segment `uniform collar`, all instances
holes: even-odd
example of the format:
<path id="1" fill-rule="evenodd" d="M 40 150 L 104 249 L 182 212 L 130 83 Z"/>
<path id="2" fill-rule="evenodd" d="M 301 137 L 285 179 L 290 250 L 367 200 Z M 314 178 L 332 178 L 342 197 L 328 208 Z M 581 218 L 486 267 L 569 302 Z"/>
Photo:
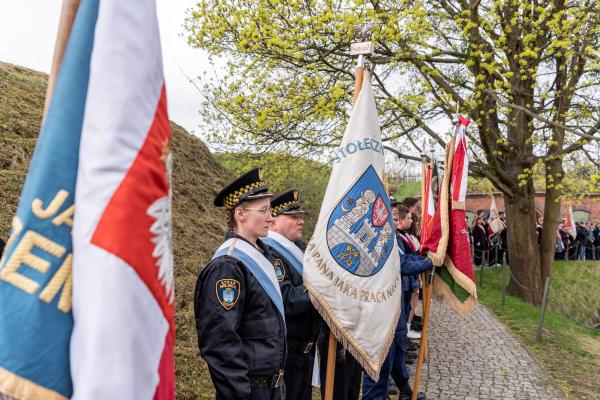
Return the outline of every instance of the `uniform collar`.
<path id="1" fill-rule="evenodd" d="M 255 247 L 253 243 L 249 242 L 247 239 L 240 235 L 239 235 L 232 231 L 227 231 L 225 235 L 225 240 L 232 239 L 230 238 L 235 238 L 240 239 L 246 242 L 252 246 Z M 268 248 L 266 244 L 259 238 L 257 238 L 256 244 L 258 248 L 259 252 L 260 251 L 264 254 L 268 254 Z"/>

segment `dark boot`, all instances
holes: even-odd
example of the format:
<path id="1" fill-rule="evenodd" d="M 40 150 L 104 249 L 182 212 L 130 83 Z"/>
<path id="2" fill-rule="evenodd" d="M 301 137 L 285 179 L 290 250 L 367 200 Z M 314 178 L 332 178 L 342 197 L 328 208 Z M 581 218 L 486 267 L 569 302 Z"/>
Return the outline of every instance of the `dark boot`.
<path id="1" fill-rule="evenodd" d="M 412 400 L 413 391 L 412 390 L 408 382 L 406 382 L 400 389 L 400 391 L 398 399 L 401 400 Z M 417 400 L 426 400 L 426 396 L 423 392 L 419 392 L 417 395 Z"/>

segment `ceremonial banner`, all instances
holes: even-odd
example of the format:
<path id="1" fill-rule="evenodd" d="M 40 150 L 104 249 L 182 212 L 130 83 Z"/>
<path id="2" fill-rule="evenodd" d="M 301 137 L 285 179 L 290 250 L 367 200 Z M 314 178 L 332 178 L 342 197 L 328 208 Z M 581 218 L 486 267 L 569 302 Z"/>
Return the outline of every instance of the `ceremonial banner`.
<path id="1" fill-rule="evenodd" d="M 576 227 L 573 216 L 572 206 L 569 206 L 566 217 L 566 221 L 564 229 L 565 229 L 570 236 L 574 239 L 576 238 Z"/>
<path id="2" fill-rule="evenodd" d="M 433 265 L 438 267 L 443 265 L 445 259 L 449 235 L 449 194 L 450 180 L 451 176 L 447 167 L 443 176 L 441 184 L 438 187 L 437 167 L 432 174 L 432 178 L 429 187 L 430 192 L 427 204 L 428 215 L 423 214 L 426 219 L 427 223 L 422 225 L 422 230 L 421 253 L 427 255 L 432 261 Z M 454 137 L 451 142 L 446 147 L 444 165 L 452 165 L 452 157 L 454 153 Z M 433 208 L 431 204 L 431 199 L 435 200 L 437 195 L 437 199 Z M 436 194 L 434 189 L 438 189 Z M 423 230 L 426 232 L 423 236 Z M 433 215 L 430 214 L 433 210 Z"/>
<path id="3" fill-rule="evenodd" d="M 72 237 L 75 191 L 80 141 L 90 70 L 90 60 L 98 11 L 98 0 L 83 0 L 79 8 L 71 32 L 48 110 L 37 142 L 10 235 L 0 266 L 0 392 L 16 399 L 33 399 L 56 400 L 70 398 L 73 392 L 70 374 L 69 343 L 73 324 L 71 295 L 72 285 Z"/>
<path id="4" fill-rule="evenodd" d="M 438 177 L 437 164 L 435 160 L 431 160 L 429 163 L 424 160 L 422 162 L 422 195 L 421 224 L 421 243 L 427 242 L 434 228 L 435 215 L 439 192 L 439 182 Z"/>
<path id="5" fill-rule="evenodd" d="M 362 89 L 355 104 L 340 147 L 336 152 L 331 175 L 315 230 L 304 256 L 304 283 L 316 308 L 321 314 L 335 336 L 352 354 L 374 380 L 378 380 L 379 372 L 394 336 L 401 305 L 401 281 L 399 257 L 389 199 L 382 182 L 384 158 L 376 106 L 369 73 L 365 72 Z"/>
<path id="6" fill-rule="evenodd" d="M 490 211 L 489 222 L 489 226 L 492 234 L 496 234 L 500 232 L 505 229 L 504 222 L 500 219 L 496 203 L 495 198 L 492 193 L 491 200 Z"/>
<path id="7" fill-rule="evenodd" d="M 171 251 L 171 134 L 167 111 L 159 32 L 154 0 L 127 1 L 100 0 L 80 151 L 80 159 L 75 200 L 77 207 L 73 232 L 74 259 L 73 270 L 73 306 L 74 326 L 71 343 L 71 367 L 75 399 L 174 399 L 174 300 L 173 257 Z"/>
<path id="8" fill-rule="evenodd" d="M 449 174 L 451 183 L 451 204 L 448 222 L 449 226 L 447 229 L 449 233 L 447 252 L 444 259 L 444 266 L 435 277 L 434 284 L 434 290 L 438 297 L 446 298 L 453 309 L 463 316 L 469 313 L 476 307 L 477 298 L 474 272 L 472 263 L 468 229 L 465 214 L 465 206 L 468 172 L 468 166 L 467 145 L 465 131 L 470 121 L 460 115 L 454 135 L 450 143 L 446 164 L 445 178 Z M 448 284 L 451 280 L 457 283 L 457 287 L 453 292 Z M 444 197 L 443 192 L 440 197 Z"/>

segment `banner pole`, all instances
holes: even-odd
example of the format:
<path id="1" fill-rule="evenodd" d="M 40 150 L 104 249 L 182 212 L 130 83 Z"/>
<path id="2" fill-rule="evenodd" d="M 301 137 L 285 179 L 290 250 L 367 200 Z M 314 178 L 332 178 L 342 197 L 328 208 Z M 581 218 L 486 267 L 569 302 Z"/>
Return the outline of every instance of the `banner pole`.
<path id="1" fill-rule="evenodd" d="M 45 117 L 48 110 L 55 84 L 64 55 L 78 8 L 79 8 L 80 0 L 63 0 L 63 1 L 55 45 L 52 65 L 48 81 L 45 100 L 43 116 Z"/>
<path id="2" fill-rule="evenodd" d="M 337 347 L 337 342 L 333 333 L 334 332 L 330 332 L 328 344 L 327 360 L 327 364 L 325 384 L 325 400 L 333 400 L 333 394 L 335 371 L 335 366 Z"/>
<path id="3" fill-rule="evenodd" d="M 432 287 L 435 274 L 435 266 L 430 274 L 428 287 L 429 287 L 424 299 L 423 322 L 417 363 L 413 388 L 412 400 L 417 400 L 417 396 L 419 391 L 419 387 L 421 371 L 424 358 L 428 325 L 429 319 L 429 315 L 432 293 Z"/>

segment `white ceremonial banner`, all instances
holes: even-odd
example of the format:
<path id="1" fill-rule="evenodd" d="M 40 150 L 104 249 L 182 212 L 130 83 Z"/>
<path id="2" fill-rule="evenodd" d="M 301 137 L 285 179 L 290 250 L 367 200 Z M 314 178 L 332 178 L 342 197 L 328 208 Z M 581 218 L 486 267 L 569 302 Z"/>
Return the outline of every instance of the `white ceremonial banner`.
<path id="1" fill-rule="evenodd" d="M 401 279 L 399 255 L 391 212 L 390 202 L 382 181 L 385 164 L 377 111 L 369 73 L 365 72 L 362 89 L 356 102 L 339 149 L 336 151 L 331 175 L 315 230 L 304 256 L 304 283 L 316 308 L 321 314 L 335 336 L 358 361 L 373 379 L 378 380 L 379 372 L 393 339 L 401 308 Z"/>

